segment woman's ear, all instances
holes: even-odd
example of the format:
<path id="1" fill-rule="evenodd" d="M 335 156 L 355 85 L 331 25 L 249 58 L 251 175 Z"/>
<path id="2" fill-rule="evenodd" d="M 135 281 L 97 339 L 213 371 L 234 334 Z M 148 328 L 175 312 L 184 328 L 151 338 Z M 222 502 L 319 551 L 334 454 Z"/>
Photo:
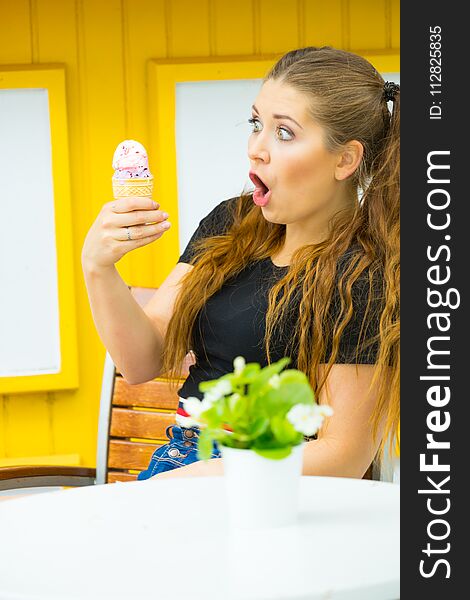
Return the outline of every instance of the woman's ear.
<path id="1" fill-rule="evenodd" d="M 358 167 L 362 159 L 364 150 L 362 144 L 356 140 L 352 140 L 345 145 L 343 150 L 338 155 L 338 162 L 335 169 L 335 176 L 336 180 L 341 181 L 346 179 L 354 173 Z"/>

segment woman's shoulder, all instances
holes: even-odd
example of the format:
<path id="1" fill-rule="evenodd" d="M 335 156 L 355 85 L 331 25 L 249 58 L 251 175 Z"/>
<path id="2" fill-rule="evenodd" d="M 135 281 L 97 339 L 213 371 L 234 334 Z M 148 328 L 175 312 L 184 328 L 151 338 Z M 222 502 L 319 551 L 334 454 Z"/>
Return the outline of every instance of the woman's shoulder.
<path id="1" fill-rule="evenodd" d="M 182 255 L 179 257 L 178 262 L 184 262 L 190 264 L 195 254 L 195 246 L 200 240 L 225 234 L 230 228 L 233 222 L 238 197 L 233 197 L 220 202 L 215 206 L 202 218 L 187 245 Z"/>
<path id="2" fill-rule="evenodd" d="M 210 211 L 200 222 L 199 225 L 204 231 L 205 235 L 218 235 L 226 230 L 233 221 L 234 214 L 239 197 L 233 197 L 221 201 L 214 207 Z"/>
<path id="3" fill-rule="evenodd" d="M 213 208 L 209 214 L 216 213 L 227 213 L 234 210 L 240 198 L 239 196 L 234 196 L 221 201 Z"/>

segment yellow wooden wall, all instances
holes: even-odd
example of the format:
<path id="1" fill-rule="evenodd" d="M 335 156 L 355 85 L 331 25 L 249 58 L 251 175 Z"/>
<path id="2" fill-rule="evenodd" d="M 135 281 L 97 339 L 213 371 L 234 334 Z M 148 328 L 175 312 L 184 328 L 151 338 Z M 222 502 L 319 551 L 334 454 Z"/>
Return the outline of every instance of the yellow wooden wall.
<path id="1" fill-rule="evenodd" d="M 53 455 L 67 455 L 64 460 L 91 466 L 95 464 L 96 432 L 101 376 L 105 350 L 94 328 L 81 271 L 80 256 L 85 235 L 103 203 L 110 200 L 110 159 L 119 140 L 133 138 L 149 144 L 146 78 L 147 59 L 204 56 L 252 55 L 278 53 L 306 45 L 330 45 L 354 51 L 396 52 L 399 48 L 399 0 L 29 0 L 0 0 L 0 65 L 58 63 L 66 66 L 71 172 L 74 258 L 78 331 L 80 387 L 78 391 L 5 396 L 0 396 L 0 465 L 20 459 L 53 462 Z M 152 245 L 133 252 L 118 263 L 119 273 L 129 285 L 157 286 L 167 274 L 158 271 L 157 246 Z M 172 230 L 166 235 L 178 235 Z"/>

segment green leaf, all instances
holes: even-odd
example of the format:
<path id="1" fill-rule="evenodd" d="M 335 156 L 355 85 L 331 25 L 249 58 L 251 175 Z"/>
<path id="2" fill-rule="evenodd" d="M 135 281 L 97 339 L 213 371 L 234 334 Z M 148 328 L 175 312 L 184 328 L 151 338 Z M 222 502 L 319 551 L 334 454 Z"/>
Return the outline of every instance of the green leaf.
<path id="1" fill-rule="evenodd" d="M 287 457 L 291 454 L 291 447 L 287 445 L 287 447 L 267 449 L 254 448 L 254 451 L 259 455 L 269 459 L 276 460 L 280 460 Z"/>
<path id="2" fill-rule="evenodd" d="M 201 413 L 201 420 L 207 424 L 208 428 L 216 429 L 221 427 L 222 422 L 221 407 L 217 402 L 211 408 Z"/>
<path id="3" fill-rule="evenodd" d="M 251 383 L 250 388 L 250 394 L 254 395 L 260 392 L 261 389 L 266 385 L 267 385 L 272 376 L 280 373 L 285 366 L 291 362 L 291 360 L 289 357 L 285 357 L 274 363 L 263 368 L 260 372 L 256 380 Z"/>
<path id="4" fill-rule="evenodd" d="M 248 409 L 248 402 L 247 397 L 241 396 L 237 401 L 232 409 L 230 417 L 229 416 L 230 421 L 229 425 L 233 425 L 240 421 L 242 421 L 244 416 L 246 416 Z"/>
<path id="5" fill-rule="evenodd" d="M 213 437 L 212 432 L 209 428 L 201 429 L 198 439 L 198 443 L 197 454 L 199 459 L 203 460 L 207 460 L 211 458 L 213 446 Z"/>
<path id="6" fill-rule="evenodd" d="M 269 420 L 264 417 L 259 417 L 251 423 L 247 429 L 248 435 L 253 439 L 255 439 L 262 435 L 267 429 L 269 426 Z"/>
<path id="7" fill-rule="evenodd" d="M 238 403 L 241 401 L 242 397 L 238 394 L 234 393 L 232 394 L 226 398 L 227 405 L 231 413 L 233 414 L 236 409 Z"/>
<path id="8" fill-rule="evenodd" d="M 296 402 L 292 400 L 292 395 L 296 392 L 292 390 L 288 390 L 288 393 L 280 388 L 270 388 L 263 396 L 258 399 L 257 404 L 261 406 L 265 415 L 270 418 L 275 415 L 280 414 L 285 415 L 291 407 Z"/>
<path id="9" fill-rule="evenodd" d="M 313 391 L 309 385 L 296 382 L 288 383 L 282 382 L 280 388 L 276 391 L 280 392 L 285 404 L 283 405 L 291 407 L 298 403 L 307 404 L 314 404 L 314 395 Z"/>
<path id="10" fill-rule="evenodd" d="M 280 378 L 282 383 L 299 383 L 309 385 L 309 381 L 306 375 L 302 372 L 298 370 L 294 369 L 289 369 L 284 371 L 284 372 L 280 374 Z"/>
<path id="11" fill-rule="evenodd" d="M 227 446 L 227 447 L 243 449 L 250 449 L 251 445 L 250 441 L 242 441 L 233 436 L 227 436 L 225 440 L 223 441 L 223 445 Z"/>
<path id="12" fill-rule="evenodd" d="M 270 424 L 271 429 L 276 439 L 283 445 L 291 445 L 297 443 L 300 434 L 296 431 L 291 423 L 283 416 L 279 415 L 276 415 L 272 417 Z"/>
<path id="13" fill-rule="evenodd" d="M 260 371 L 261 369 L 260 365 L 257 363 L 248 363 L 240 375 L 245 382 L 247 383 L 255 378 Z"/>

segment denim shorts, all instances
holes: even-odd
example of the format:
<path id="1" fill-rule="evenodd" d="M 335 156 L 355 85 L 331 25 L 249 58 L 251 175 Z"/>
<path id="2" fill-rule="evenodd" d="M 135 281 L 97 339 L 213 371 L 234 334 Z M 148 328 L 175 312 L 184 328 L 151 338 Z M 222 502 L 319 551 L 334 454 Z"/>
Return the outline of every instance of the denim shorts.
<path id="1" fill-rule="evenodd" d="M 196 427 L 186 427 L 175 424 L 166 428 L 166 435 L 169 442 L 161 446 L 154 451 L 147 469 L 139 473 L 137 480 L 144 480 L 170 470 L 194 463 L 200 459 L 197 453 L 197 441 L 200 433 L 200 429 Z M 221 454 L 216 442 L 214 442 L 211 458 L 220 458 Z"/>

